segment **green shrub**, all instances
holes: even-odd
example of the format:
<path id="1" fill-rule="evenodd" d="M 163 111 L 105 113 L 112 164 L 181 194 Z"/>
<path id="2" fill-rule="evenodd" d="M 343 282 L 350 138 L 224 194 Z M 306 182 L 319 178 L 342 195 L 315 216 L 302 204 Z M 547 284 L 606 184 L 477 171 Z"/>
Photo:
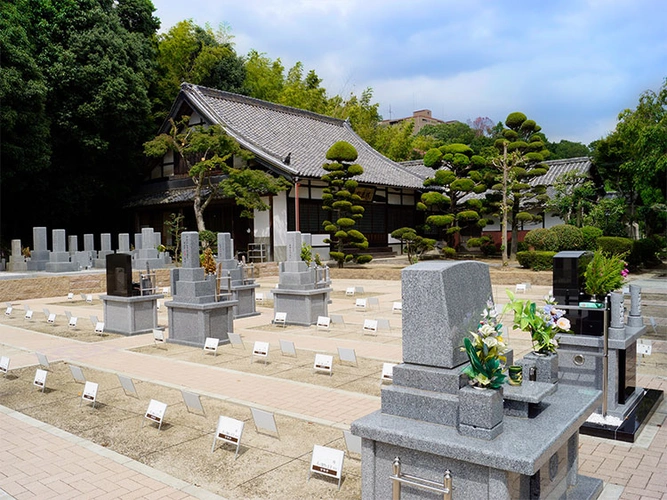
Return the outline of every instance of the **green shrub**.
<path id="1" fill-rule="evenodd" d="M 517 247 L 517 251 L 519 252 L 528 251 L 529 249 L 528 244 L 524 241 L 520 241 L 522 242 L 518 242 Z"/>
<path id="2" fill-rule="evenodd" d="M 443 247 L 442 250 L 443 255 L 447 258 L 455 258 L 456 254 L 456 250 L 454 248 L 450 247 Z"/>
<path id="3" fill-rule="evenodd" d="M 214 252 L 212 253 L 217 253 L 217 233 L 209 230 L 199 231 L 200 244 L 203 249 L 210 248 Z"/>
<path id="4" fill-rule="evenodd" d="M 594 251 L 597 249 L 597 239 L 603 235 L 603 231 L 597 227 L 591 226 L 582 226 L 581 229 L 583 236 L 583 241 L 581 249 L 585 250 Z"/>
<path id="5" fill-rule="evenodd" d="M 632 250 L 628 257 L 628 262 L 633 268 L 654 266 L 660 263 L 660 259 L 657 257 L 657 253 L 661 250 L 661 245 L 656 239 L 650 238 L 644 238 L 633 242 Z"/>
<path id="6" fill-rule="evenodd" d="M 547 229 L 540 228 L 529 231 L 524 237 L 524 241 L 528 246 L 533 248 L 538 251 L 555 251 L 558 244 L 555 234 Z"/>
<path id="7" fill-rule="evenodd" d="M 631 239 L 622 237 L 606 236 L 602 236 L 597 239 L 598 248 L 605 253 L 618 255 L 628 253 L 632 250 L 633 242 Z"/>
<path id="8" fill-rule="evenodd" d="M 357 264 L 365 264 L 371 261 L 374 258 L 370 255 L 365 254 L 363 255 L 358 255 L 355 260 Z"/>
<path id="9" fill-rule="evenodd" d="M 553 270 L 553 258 L 556 252 L 550 251 L 529 251 L 525 252 L 519 252 L 516 254 L 517 260 L 522 267 L 531 269 L 536 271 L 549 270 Z"/>
<path id="10" fill-rule="evenodd" d="M 583 234 L 580 228 L 567 224 L 560 224 L 553 226 L 548 230 L 556 236 L 556 247 L 553 251 L 576 250 L 580 248 L 583 242 Z"/>

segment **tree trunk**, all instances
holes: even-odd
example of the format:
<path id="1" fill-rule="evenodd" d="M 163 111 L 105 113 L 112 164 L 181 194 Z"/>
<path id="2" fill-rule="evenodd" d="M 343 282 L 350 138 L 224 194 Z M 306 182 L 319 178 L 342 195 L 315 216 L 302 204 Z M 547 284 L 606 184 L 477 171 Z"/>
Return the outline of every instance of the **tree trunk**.
<path id="1" fill-rule="evenodd" d="M 193 202 L 193 206 L 198 233 L 206 230 L 205 225 L 203 213 L 204 209 L 202 205 L 201 192 L 201 185 L 196 183 L 195 189 L 195 193 Z"/>
<path id="2" fill-rule="evenodd" d="M 503 180 L 502 185 L 503 189 L 502 208 L 501 239 L 502 266 L 504 267 L 508 266 L 507 249 L 508 251 L 507 240 L 507 208 L 508 210 L 507 201 L 508 169 L 507 162 L 507 145 L 505 142 L 503 150 L 503 159 L 502 166 Z"/>

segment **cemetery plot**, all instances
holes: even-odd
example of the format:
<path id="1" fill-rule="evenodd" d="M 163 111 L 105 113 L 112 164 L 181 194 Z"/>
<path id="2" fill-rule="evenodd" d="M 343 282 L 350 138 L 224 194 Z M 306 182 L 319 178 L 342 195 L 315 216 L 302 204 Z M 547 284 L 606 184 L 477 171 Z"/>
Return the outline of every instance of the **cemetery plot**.
<path id="1" fill-rule="evenodd" d="M 121 335 L 95 332 L 95 328 L 80 328 L 77 318 L 77 326 L 70 327 L 70 322 L 74 317 L 70 311 L 66 312 L 71 316 L 65 322 L 65 315 L 46 308 L 39 313 L 39 321 L 34 321 L 36 317 L 33 312 L 33 321 L 26 320 L 21 326 L 32 331 L 65 338 L 73 339 L 85 342 L 97 342 L 120 337 Z M 17 316 L 14 312 L 14 316 L 7 316 L 0 314 L 0 324 L 13 324 Z M 42 320 L 42 313 L 46 314 L 47 309 L 49 313 L 46 321 Z M 86 324 L 88 324 L 88 316 L 85 316 L 86 320 Z M 19 317 L 23 320 L 23 314 Z M 99 326 L 103 325 L 102 321 Z"/>
<path id="2" fill-rule="evenodd" d="M 219 440 L 233 445 L 236 449 L 235 454 L 235 460 L 238 456 L 241 438 L 244 426 L 244 422 L 230 417 L 220 416 L 218 422 L 211 450 L 212 454 L 215 450 L 216 442 Z"/>
<path id="3" fill-rule="evenodd" d="M 317 473 L 338 480 L 338 489 L 340 490 L 342 475 L 344 456 L 344 451 L 318 445 L 314 445 L 308 478 L 310 481 L 311 473 Z"/>

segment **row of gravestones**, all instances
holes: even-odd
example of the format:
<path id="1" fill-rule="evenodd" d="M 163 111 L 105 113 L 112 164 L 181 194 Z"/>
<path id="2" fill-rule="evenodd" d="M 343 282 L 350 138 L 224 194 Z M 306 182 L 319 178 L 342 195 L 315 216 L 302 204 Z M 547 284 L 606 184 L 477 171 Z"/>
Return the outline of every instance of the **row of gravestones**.
<path id="1" fill-rule="evenodd" d="M 341 450 L 314 444 L 311 459 L 308 478 L 314 473 L 336 480 L 340 490 L 345 452 Z M 218 420 L 210 453 L 214 453 L 218 442 L 230 445 L 235 448 L 235 460 L 238 456 L 245 424 L 244 421 L 221 415 Z M 97 401 L 99 384 L 86 379 L 82 369 L 75 365 L 69 365 L 70 371 L 75 381 L 84 384 L 79 404 L 90 404 L 94 410 Z M 274 413 L 251 407 L 251 414 L 257 432 L 270 433 L 280 440 L 280 436 Z M 146 420 L 157 425 L 159 431 L 163 424 L 168 404 L 151 398 L 142 421 L 142 429 Z M 50 363 L 44 354 L 36 353 L 40 368 L 36 369 L 33 385 L 45 392 L 47 385 L 47 378 L 50 368 Z M 183 400 L 188 412 L 207 416 L 199 395 L 189 391 L 181 390 Z M 346 430 L 343 432 L 348 454 L 352 452 L 361 455 L 361 439 Z M 126 395 L 140 399 L 132 378 L 118 374 L 119 381 Z M 3 355 L 0 359 L 0 371 L 5 377 L 9 370 L 10 359 Z"/>
<path id="2" fill-rule="evenodd" d="M 106 256 L 115 253 L 111 246 L 111 233 L 104 233 L 100 234 L 101 248 L 98 252 L 95 248 L 95 239 L 93 234 L 84 234 L 84 251 L 79 251 L 78 236 L 74 235 L 67 236 L 64 229 L 52 229 L 52 251 L 47 250 L 47 227 L 33 227 L 33 247 L 30 252 L 30 257 L 24 256 L 21 240 L 15 239 L 11 241 L 11 254 L 6 269 L 11 272 L 36 271 L 59 272 L 68 272 L 95 267 L 103 269 L 106 265 Z M 158 247 L 161 243 L 161 234 L 150 228 L 143 228 L 141 232 L 134 235 L 134 243 L 135 249 L 131 250 L 129 233 L 122 233 L 118 235 L 118 246 L 117 253 L 128 253 L 133 255 L 133 267 L 137 269 L 154 268 L 163 268 L 172 261 L 168 253 L 158 251 Z"/>

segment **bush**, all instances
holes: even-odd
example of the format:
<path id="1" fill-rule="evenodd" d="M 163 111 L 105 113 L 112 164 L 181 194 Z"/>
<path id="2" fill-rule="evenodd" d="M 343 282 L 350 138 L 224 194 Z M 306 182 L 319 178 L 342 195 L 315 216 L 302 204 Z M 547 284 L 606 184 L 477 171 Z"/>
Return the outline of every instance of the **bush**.
<path id="1" fill-rule="evenodd" d="M 583 242 L 583 234 L 580 228 L 567 224 L 561 224 L 553 226 L 548 230 L 555 235 L 556 241 L 556 246 L 555 251 L 576 250 L 580 248 Z"/>
<path id="2" fill-rule="evenodd" d="M 213 253 L 217 253 L 217 233 L 209 230 L 199 231 L 199 237 L 201 246 L 205 249 L 210 247 Z"/>
<path id="3" fill-rule="evenodd" d="M 548 229 L 538 228 L 528 232 L 524 238 L 524 242 L 529 246 L 533 246 L 536 251 L 555 251 L 558 244 L 555 234 Z"/>
<path id="4" fill-rule="evenodd" d="M 597 227 L 591 226 L 582 226 L 581 229 L 583 236 L 583 241 L 581 249 L 585 250 L 594 251 L 597 249 L 597 239 L 603 235 L 603 231 Z"/>
<path id="5" fill-rule="evenodd" d="M 628 253 L 632 250 L 633 242 L 631 239 L 622 237 L 602 236 L 597 239 L 598 248 L 605 253 L 618 255 Z"/>
<path id="6" fill-rule="evenodd" d="M 632 251 L 628 257 L 628 263 L 634 268 L 646 266 L 649 267 L 654 266 L 660 263 L 660 259 L 657 257 L 657 253 L 661 250 L 661 244 L 655 239 L 649 238 L 633 241 Z"/>
<path id="7" fill-rule="evenodd" d="M 357 264 L 365 264 L 371 261 L 374 258 L 370 255 L 365 254 L 363 255 L 358 255 L 355 260 Z"/>
<path id="8" fill-rule="evenodd" d="M 443 255 L 447 258 L 455 258 L 456 254 L 456 250 L 454 248 L 450 247 L 443 247 L 442 250 Z"/>
<path id="9" fill-rule="evenodd" d="M 553 258 L 556 252 L 550 251 L 528 251 L 524 252 L 519 252 L 516 254 L 517 260 L 522 267 L 531 269 L 536 271 L 549 270 L 553 270 Z"/>
<path id="10" fill-rule="evenodd" d="M 520 252 L 528 251 L 529 249 L 528 244 L 524 241 L 520 241 L 522 242 L 518 242 L 517 247 L 517 251 Z"/>

